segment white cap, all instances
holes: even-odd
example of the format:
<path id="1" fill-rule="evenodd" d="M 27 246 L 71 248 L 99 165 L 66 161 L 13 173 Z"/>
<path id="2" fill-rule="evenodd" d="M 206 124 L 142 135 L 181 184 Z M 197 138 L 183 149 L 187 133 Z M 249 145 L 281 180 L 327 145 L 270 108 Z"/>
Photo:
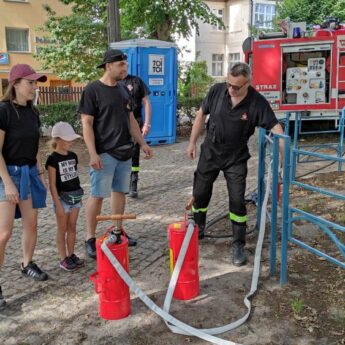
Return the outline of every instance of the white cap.
<path id="1" fill-rule="evenodd" d="M 67 141 L 72 141 L 76 139 L 81 137 L 80 135 L 76 134 L 74 130 L 70 124 L 65 122 L 58 122 L 53 126 L 51 136 L 54 138 L 60 138 Z"/>

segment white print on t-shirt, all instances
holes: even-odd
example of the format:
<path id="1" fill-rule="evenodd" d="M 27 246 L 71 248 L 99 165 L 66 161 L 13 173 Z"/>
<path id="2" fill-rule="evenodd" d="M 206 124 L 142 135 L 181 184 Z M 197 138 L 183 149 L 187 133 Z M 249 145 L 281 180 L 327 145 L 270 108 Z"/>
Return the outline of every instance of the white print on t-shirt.
<path id="1" fill-rule="evenodd" d="M 76 169 L 76 160 L 74 159 L 70 159 L 72 160 L 63 161 L 58 163 L 59 165 L 59 170 L 61 178 L 61 181 L 64 182 L 71 180 L 77 177 L 78 175 Z"/>

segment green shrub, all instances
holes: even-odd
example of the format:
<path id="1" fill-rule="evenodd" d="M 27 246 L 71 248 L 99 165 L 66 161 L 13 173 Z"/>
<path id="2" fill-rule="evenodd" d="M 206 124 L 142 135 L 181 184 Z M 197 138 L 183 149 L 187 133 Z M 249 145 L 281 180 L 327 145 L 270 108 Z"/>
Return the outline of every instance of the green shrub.
<path id="1" fill-rule="evenodd" d="M 74 128 L 76 132 L 81 133 L 81 124 L 80 115 L 76 112 L 77 107 L 77 103 L 73 102 L 62 102 L 60 103 L 55 103 L 47 105 L 37 105 L 40 113 L 40 117 L 42 125 L 47 127 L 52 126 L 56 123 L 60 121 L 68 122 Z"/>
<path id="2" fill-rule="evenodd" d="M 209 88 L 214 82 L 213 78 L 208 75 L 207 70 L 207 65 L 206 61 L 196 61 L 194 62 L 190 62 L 179 65 L 178 91 L 178 95 L 184 97 L 200 97 L 205 96 Z"/>
<path id="3" fill-rule="evenodd" d="M 202 101 L 204 97 L 200 96 L 201 97 L 186 97 L 180 96 L 178 97 L 177 106 L 177 114 L 180 121 L 183 116 L 187 116 L 189 118 L 189 122 L 192 123 L 195 117 L 195 113 L 200 107 Z"/>

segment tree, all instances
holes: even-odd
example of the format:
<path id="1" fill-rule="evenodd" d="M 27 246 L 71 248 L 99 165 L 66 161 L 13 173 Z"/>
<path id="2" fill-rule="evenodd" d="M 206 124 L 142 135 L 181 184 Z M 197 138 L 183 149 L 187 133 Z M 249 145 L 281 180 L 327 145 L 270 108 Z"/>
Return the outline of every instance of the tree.
<path id="1" fill-rule="evenodd" d="M 321 24 L 327 16 L 334 16 L 344 20 L 345 8 L 344 10 L 345 0 L 312 0 L 314 1 L 306 0 L 285 0 L 277 2 L 277 19 L 284 19 L 289 17 L 292 22 L 299 22 L 304 21 L 308 24 Z"/>
<path id="2" fill-rule="evenodd" d="M 49 18 L 41 29 L 49 34 L 49 38 L 52 43 L 42 48 L 37 57 L 43 62 L 43 68 L 52 70 L 62 79 L 73 79 L 77 81 L 84 81 L 93 79 L 97 77 L 99 73 L 95 67 L 97 61 L 101 61 L 105 49 L 107 45 L 106 10 L 106 6 L 105 1 L 90 0 L 88 1 L 77 1 L 72 10 L 72 13 L 68 16 L 56 16 L 56 14 L 47 4 L 45 7 Z M 66 0 L 59 0 L 68 5 L 71 1 Z"/>
<path id="3" fill-rule="evenodd" d="M 179 89 L 179 96 L 186 97 L 204 97 L 212 82 L 215 80 L 207 74 L 207 65 L 206 61 L 196 61 L 194 62 L 187 63 L 183 66 L 180 66 Z"/>
<path id="4" fill-rule="evenodd" d="M 52 69 L 61 79 L 73 79 L 79 81 L 86 81 L 96 78 L 99 73 L 94 66 L 102 59 L 102 55 L 107 45 L 107 0 L 59 0 L 65 4 L 72 7 L 72 15 L 59 17 L 47 4 L 45 7 L 49 18 L 41 29 L 49 35 L 52 43 L 43 48 L 37 57 L 43 62 L 43 68 Z M 198 33 L 198 20 L 214 25 L 221 22 L 201 0 L 120 0 L 121 28 L 121 38 L 126 39 L 140 37 L 172 41 L 175 35 L 189 38 L 194 27 Z"/>
<path id="5" fill-rule="evenodd" d="M 141 37 L 151 38 L 168 41 L 173 41 L 173 34 L 187 38 L 191 35 L 191 29 L 195 28 L 198 33 L 198 21 L 215 25 L 220 21 L 203 1 L 199 0 L 158 0 L 154 1 L 150 0 L 123 0 L 120 2 L 121 12 L 122 28 L 125 33 L 131 32 L 135 32 Z"/>

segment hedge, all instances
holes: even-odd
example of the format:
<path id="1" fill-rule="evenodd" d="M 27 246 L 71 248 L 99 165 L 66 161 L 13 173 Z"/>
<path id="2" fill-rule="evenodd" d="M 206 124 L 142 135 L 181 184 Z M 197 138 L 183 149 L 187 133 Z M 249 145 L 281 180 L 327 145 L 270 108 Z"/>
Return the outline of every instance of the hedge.
<path id="1" fill-rule="evenodd" d="M 78 103 L 72 102 L 63 102 L 59 103 L 55 103 L 47 105 L 38 105 L 37 108 L 39 109 L 42 126 L 48 127 L 53 125 L 58 122 L 61 121 L 67 122 L 72 125 L 76 132 L 80 133 L 82 129 L 80 116 L 76 111 Z"/>
<path id="2" fill-rule="evenodd" d="M 189 119 L 191 123 L 193 123 L 195 116 L 195 112 L 199 109 L 201 104 L 204 97 L 192 97 L 194 98 L 188 97 L 183 97 L 179 96 L 178 98 L 177 107 L 177 114 L 178 118 L 183 116 L 187 116 Z"/>
<path id="3" fill-rule="evenodd" d="M 41 120 L 42 126 L 49 127 L 60 121 L 62 121 L 70 123 L 77 133 L 81 133 L 82 129 L 80 115 L 76 110 L 79 103 L 71 102 L 62 102 L 60 103 L 55 103 L 47 105 L 38 105 L 37 108 L 39 109 Z M 196 110 L 198 110 L 204 97 L 196 97 L 192 98 L 188 97 L 183 97 L 179 96 L 177 104 L 177 120 L 183 116 L 187 116 L 192 124 L 194 119 Z"/>

